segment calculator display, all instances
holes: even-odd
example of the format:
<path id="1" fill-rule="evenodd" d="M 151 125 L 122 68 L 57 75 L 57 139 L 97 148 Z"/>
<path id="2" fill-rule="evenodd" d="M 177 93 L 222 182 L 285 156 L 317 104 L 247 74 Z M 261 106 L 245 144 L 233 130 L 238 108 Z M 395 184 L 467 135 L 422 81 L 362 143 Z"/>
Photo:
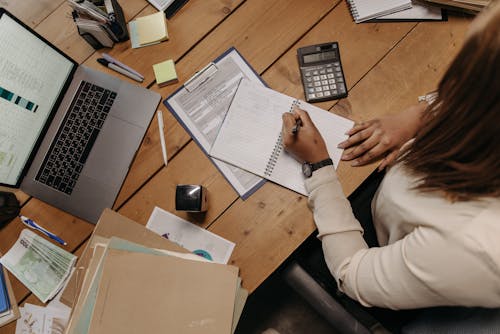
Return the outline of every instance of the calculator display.
<path id="1" fill-rule="evenodd" d="M 328 60 L 335 60 L 337 59 L 335 51 L 329 51 L 325 52 L 319 53 L 304 55 L 303 57 L 304 63 L 308 64 L 311 63 L 323 61 Z"/>

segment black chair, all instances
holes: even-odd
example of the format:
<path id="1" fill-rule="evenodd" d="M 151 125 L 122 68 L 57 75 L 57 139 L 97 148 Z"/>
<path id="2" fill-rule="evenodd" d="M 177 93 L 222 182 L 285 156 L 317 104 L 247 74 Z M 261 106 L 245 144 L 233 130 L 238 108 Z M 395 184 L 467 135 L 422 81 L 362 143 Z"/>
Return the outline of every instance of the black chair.
<path id="1" fill-rule="evenodd" d="M 281 274 L 288 285 L 300 295 L 321 315 L 335 328 L 341 333 L 353 333 L 357 334 L 372 333 L 403 333 L 407 334 L 440 333 L 482 333 L 487 334 L 500 333 L 500 309 L 469 308 L 455 307 L 444 307 L 413 310 L 396 311 L 378 308 L 366 308 L 350 298 L 338 290 L 334 280 L 325 263 L 320 241 L 316 237 L 317 233 L 313 233 L 299 249 L 293 255 L 282 270 Z M 371 216 L 371 201 L 384 175 L 383 173 L 373 172 L 349 198 L 354 214 L 365 230 L 364 237 L 369 247 L 378 246 Z"/>

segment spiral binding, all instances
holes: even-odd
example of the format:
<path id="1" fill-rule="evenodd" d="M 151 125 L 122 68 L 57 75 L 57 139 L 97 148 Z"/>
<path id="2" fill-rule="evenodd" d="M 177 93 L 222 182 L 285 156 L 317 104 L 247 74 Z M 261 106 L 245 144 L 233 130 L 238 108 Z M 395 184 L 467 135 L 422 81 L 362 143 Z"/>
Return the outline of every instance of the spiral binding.
<path id="1" fill-rule="evenodd" d="M 272 175 L 274 169 L 277 163 L 277 161 L 280 155 L 283 150 L 282 134 L 281 131 L 273 149 L 270 157 L 268 160 L 264 173 L 264 175 L 268 177 Z M 291 105 L 289 111 L 289 112 L 293 112 L 294 107 L 300 107 L 300 101 L 298 100 L 294 100 Z"/>
<path id="2" fill-rule="evenodd" d="M 346 0 L 350 11 L 355 21 L 357 21 L 359 17 L 359 14 L 357 8 L 355 4 L 352 0 Z"/>
<path id="3" fill-rule="evenodd" d="M 264 173 L 264 175 L 268 177 L 271 176 L 274 169 L 276 165 L 278 159 L 283 149 L 282 136 L 281 131 L 276 142 L 270 157 L 267 163 Z"/>

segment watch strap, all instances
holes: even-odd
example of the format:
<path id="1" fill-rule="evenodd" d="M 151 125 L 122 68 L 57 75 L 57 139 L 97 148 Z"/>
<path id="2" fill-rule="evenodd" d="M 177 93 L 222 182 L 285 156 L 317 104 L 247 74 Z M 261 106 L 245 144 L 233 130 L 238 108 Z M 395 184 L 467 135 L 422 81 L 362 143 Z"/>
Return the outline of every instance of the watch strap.
<path id="1" fill-rule="evenodd" d="M 319 162 L 311 164 L 311 168 L 312 172 L 313 172 L 325 166 L 331 165 L 333 166 L 334 164 L 331 158 L 327 158 Z"/>

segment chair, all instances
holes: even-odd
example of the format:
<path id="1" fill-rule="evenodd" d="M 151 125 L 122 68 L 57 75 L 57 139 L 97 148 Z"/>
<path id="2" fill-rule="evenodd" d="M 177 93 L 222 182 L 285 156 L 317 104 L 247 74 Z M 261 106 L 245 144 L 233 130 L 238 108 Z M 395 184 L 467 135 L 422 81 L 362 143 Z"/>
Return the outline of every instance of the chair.
<path id="1" fill-rule="evenodd" d="M 321 315 L 335 328 L 341 333 L 363 334 L 368 333 L 440 334 L 445 333 L 474 333 L 487 334 L 500 333 L 500 309 L 469 308 L 459 307 L 440 307 L 417 310 L 396 311 L 378 308 L 366 308 L 339 291 L 325 263 L 320 242 L 313 233 L 306 241 L 293 255 L 282 270 L 281 274 L 288 285 L 300 295 Z M 370 247 L 378 245 L 371 220 L 371 200 L 383 177 L 381 173 L 373 172 L 349 198 L 354 214 L 365 230 L 364 238 Z"/>

